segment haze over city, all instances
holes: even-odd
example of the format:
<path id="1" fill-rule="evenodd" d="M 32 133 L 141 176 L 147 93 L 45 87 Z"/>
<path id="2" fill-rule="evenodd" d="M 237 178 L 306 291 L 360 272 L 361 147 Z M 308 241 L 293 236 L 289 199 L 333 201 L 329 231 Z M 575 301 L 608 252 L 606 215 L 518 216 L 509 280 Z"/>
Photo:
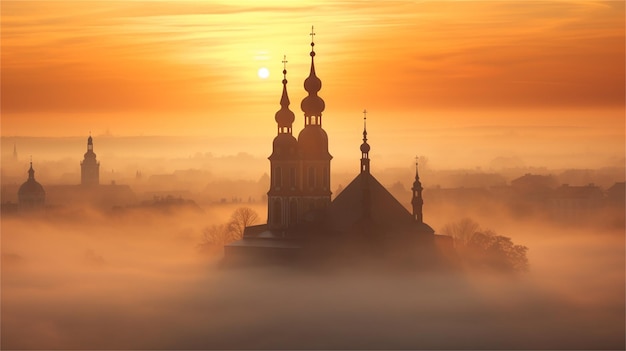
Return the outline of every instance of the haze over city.
<path id="1" fill-rule="evenodd" d="M 625 5 L 618 1 L 273 1 L 2 1 L 1 5 L 1 117 L 2 349 L 623 349 L 625 337 L 625 68 Z"/>

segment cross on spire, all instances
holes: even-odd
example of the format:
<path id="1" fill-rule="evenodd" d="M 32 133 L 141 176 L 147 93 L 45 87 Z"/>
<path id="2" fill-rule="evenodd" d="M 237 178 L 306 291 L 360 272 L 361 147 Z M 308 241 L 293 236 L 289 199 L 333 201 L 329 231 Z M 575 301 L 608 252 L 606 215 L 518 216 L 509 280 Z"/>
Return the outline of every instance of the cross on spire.
<path id="1" fill-rule="evenodd" d="M 419 156 L 418 158 L 417 154 L 415 157 L 415 162 L 417 168 L 418 162 Z"/>
<path id="2" fill-rule="evenodd" d="M 311 31 L 310 35 L 312 39 L 312 43 L 314 42 L 314 38 L 315 34 L 314 30 L 314 26 L 311 27 Z"/>
<path id="3" fill-rule="evenodd" d="M 288 61 L 286 60 L 286 56 L 285 54 L 282 62 L 284 65 L 284 69 L 286 69 L 286 64 Z"/>
<path id="4" fill-rule="evenodd" d="M 364 142 L 368 141 L 367 140 L 366 122 L 367 116 L 367 112 L 365 108 L 363 112 L 364 118 L 363 116 L 364 122 L 363 139 Z"/>

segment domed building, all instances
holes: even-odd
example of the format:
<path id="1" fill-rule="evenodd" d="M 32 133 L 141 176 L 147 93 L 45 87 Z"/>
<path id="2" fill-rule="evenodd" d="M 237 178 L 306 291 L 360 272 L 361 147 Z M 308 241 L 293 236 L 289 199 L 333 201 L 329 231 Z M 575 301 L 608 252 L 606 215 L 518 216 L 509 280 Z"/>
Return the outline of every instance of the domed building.
<path id="1" fill-rule="evenodd" d="M 45 204 L 45 198 L 46 194 L 44 189 L 42 185 L 36 181 L 34 176 L 35 172 L 32 166 L 32 160 L 30 163 L 30 168 L 28 171 L 28 178 L 26 182 L 21 185 L 18 191 L 18 205 L 21 210 L 25 210 L 42 208 Z"/>

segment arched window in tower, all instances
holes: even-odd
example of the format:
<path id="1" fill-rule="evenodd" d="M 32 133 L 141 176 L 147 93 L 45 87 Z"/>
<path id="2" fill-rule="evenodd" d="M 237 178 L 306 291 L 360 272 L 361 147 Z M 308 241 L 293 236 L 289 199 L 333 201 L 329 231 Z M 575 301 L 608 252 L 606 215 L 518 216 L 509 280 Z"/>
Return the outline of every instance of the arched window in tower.
<path id="1" fill-rule="evenodd" d="M 280 199 L 276 199 L 273 205 L 272 218 L 275 225 L 279 225 L 282 224 L 282 208 L 281 201 Z"/>
<path id="2" fill-rule="evenodd" d="M 315 185 L 315 172 L 313 167 L 309 167 L 308 174 L 308 183 L 309 187 L 313 188 Z"/>
<path id="3" fill-rule="evenodd" d="M 296 171 L 294 167 L 291 167 L 290 170 L 290 185 L 292 190 L 294 190 L 296 187 Z"/>
<path id="4" fill-rule="evenodd" d="M 274 187 L 279 190 L 282 184 L 282 172 L 281 167 L 275 167 L 274 174 Z"/>
<path id="5" fill-rule="evenodd" d="M 298 212 L 298 208 L 297 201 L 296 199 L 292 199 L 290 205 L 290 214 L 289 212 L 290 218 L 290 225 L 292 225 L 292 226 L 297 224 Z"/>
<path id="6" fill-rule="evenodd" d="M 323 176 L 322 180 L 323 188 L 326 189 L 328 188 L 328 171 L 327 167 L 324 167 L 323 172 Z"/>

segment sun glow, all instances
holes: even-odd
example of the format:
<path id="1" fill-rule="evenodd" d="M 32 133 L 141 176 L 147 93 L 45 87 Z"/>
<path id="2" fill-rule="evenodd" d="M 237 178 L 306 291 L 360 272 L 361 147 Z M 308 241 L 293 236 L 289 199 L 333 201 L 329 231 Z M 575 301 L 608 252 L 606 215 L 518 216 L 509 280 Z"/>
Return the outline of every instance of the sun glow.
<path id="1" fill-rule="evenodd" d="M 258 71 L 257 73 L 259 78 L 264 79 L 268 78 L 270 74 L 269 69 L 265 67 L 261 67 Z"/>

